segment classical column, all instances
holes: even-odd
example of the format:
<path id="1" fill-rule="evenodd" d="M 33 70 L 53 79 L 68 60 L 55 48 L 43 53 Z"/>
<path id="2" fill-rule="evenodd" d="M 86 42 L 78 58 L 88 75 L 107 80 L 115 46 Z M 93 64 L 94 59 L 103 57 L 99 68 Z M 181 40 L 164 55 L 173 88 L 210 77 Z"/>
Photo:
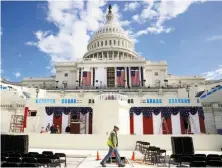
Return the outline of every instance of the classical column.
<path id="1" fill-rule="evenodd" d="M 139 83 L 140 81 L 139 86 L 143 86 L 142 85 L 141 72 L 141 67 L 139 66 L 138 65 L 139 73 Z"/>
<path id="2" fill-rule="evenodd" d="M 114 80 L 115 86 L 116 88 L 117 86 L 117 67 L 113 67 L 115 68 L 115 73 L 114 78 L 115 82 Z"/>
<path id="3" fill-rule="evenodd" d="M 129 67 L 129 87 L 133 86 L 131 84 L 131 67 Z"/>
<path id="4" fill-rule="evenodd" d="M 76 73 L 76 77 L 75 86 L 78 87 L 79 86 L 79 68 L 78 67 Z M 77 80 L 78 82 L 76 82 Z"/>
<path id="5" fill-rule="evenodd" d="M 82 81 L 83 77 L 83 74 L 84 68 L 81 68 L 81 81 L 80 86 L 83 86 L 83 79 Z"/>
<path id="6" fill-rule="evenodd" d="M 147 82 L 146 75 L 145 67 L 143 67 L 143 80 L 146 80 L 144 83 L 143 81 L 143 86 L 146 87 L 146 82 Z"/>
<path id="7" fill-rule="evenodd" d="M 93 68 L 94 67 L 90 68 L 91 74 L 91 86 L 93 86 Z"/>
<path id="8" fill-rule="evenodd" d="M 124 67 L 125 71 L 125 88 L 127 88 L 127 67 Z"/>

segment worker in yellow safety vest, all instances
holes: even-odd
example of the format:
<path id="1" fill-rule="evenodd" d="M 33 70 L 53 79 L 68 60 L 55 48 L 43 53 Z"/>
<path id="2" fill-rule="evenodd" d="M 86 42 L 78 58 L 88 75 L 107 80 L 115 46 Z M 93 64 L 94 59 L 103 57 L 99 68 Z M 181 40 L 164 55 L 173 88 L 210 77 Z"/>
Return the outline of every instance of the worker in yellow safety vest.
<path id="1" fill-rule="evenodd" d="M 114 152 L 118 165 L 118 167 L 125 167 L 125 166 L 122 162 L 121 164 L 120 156 L 118 150 L 118 139 L 117 132 L 119 131 L 119 127 L 116 125 L 115 125 L 113 130 L 111 132 L 108 139 L 107 144 L 109 146 L 109 150 L 108 153 L 105 157 L 101 162 L 100 165 L 101 163 L 102 167 L 106 167 L 105 163 L 106 165 L 106 163 L 109 159 L 110 158 L 112 157 L 112 153 Z"/>

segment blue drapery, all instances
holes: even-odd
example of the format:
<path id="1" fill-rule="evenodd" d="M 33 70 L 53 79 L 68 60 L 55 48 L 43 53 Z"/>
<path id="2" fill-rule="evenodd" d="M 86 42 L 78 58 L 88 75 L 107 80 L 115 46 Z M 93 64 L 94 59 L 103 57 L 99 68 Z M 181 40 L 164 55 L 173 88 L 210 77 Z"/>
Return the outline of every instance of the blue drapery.
<path id="1" fill-rule="evenodd" d="M 171 116 L 172 115 L 177 115 L 179 112 L 181 117 L 188 117 L 190 114 L 195 115 L 196 113 L 200 114 L 198 115 L 204 119 L 204 115 L 203 108 L 201 107 L 131 107 L 130 110 L 130 116 L 134 115 L 132 114 L 140 115 L 142 112 L 144 117 L 149 118 L 152 114 L 153 113 L 155 115 L 159 115 L 160 111 L 162 115 L 162 116 L 167 118 Z"/>
<path id="2" fill-rule="evenodd" d="M 53 114 L 57 117 L 61 116 L 63 112 L 66 116 L 67 115 L 70 113 L 74 114 L 76 113 L 80 113 L 84 114 L 84 115 L 88 113 L 92 113 L 92 111 L 93 111 L 91 107 L 45 107 L 45 109 L 48 116 L 49 114 L 49 116 Z"/>

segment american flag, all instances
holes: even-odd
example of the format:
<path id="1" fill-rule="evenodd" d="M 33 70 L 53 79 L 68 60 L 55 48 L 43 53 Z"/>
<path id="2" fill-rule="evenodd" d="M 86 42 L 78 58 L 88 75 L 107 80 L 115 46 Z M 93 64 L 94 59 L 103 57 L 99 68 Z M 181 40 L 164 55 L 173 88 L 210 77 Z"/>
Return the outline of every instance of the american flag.
<path id="1" fill-rule="evenodd" d="M 91 84 L 91 72 L 89 71 L 83 71 L 82 84 L 84 86 L 90 86 Z"/>
<path id="2" fill-rule="evenodd" d="M 125 70 L 123 69 L 117 69 L 117 75 L 116 73 L 117 77 L 117 85 L 120 86 L 125 86 Z"/>
<path id="3" fill-rule="evenodd" d="M 139 70 L 138 69 L 136 70 L 131 70 L 131 82 L 132 86 L 139 86 L 140 85 L 139 74 Z"/>

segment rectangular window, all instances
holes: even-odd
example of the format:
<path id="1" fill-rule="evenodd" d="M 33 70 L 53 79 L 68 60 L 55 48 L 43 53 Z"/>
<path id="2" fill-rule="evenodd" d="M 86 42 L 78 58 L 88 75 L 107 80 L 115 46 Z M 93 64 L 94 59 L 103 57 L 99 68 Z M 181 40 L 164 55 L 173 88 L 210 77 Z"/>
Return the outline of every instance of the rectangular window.
<path id="1" fill-rule="evenodd" d="M 103 40 L 101 43 L 101 46 L 103 46 Z"/>
<path id="2" fill-rule="evenodd" d="M 105 45 L 107 46 L 107 41 L 105 41 Z"/>
<path id="3" fill-rule="evenodd" d="M 64 76 L 67 77 L 68 75 L 68 73 L 65 73 Z"/>
<path id="4" fill-rule="evenodd" d="M 110 45 L 112 45 L 112 41 L 110 39 L 109 43 L 110 41 Z"/>
<path id="5" fill-rule="evenodd" d="M 155 76 L 158 76 L 158 72 L 155 72 Z"/>
<path id="6" fill-rule="evenodd" d="M 114 45 L 116 45 L 116 41 L 114 39 Z"/>

